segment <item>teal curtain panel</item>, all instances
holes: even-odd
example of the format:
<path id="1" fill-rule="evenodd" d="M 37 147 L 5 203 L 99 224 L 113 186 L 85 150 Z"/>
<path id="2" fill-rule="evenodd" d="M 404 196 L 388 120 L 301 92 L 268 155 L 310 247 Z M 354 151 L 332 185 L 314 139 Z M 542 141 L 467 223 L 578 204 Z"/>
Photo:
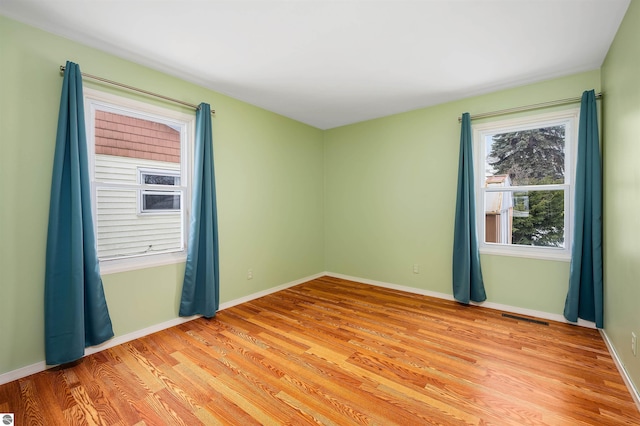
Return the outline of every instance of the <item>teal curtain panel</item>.
<path id="1" fill-rule="evenodd" d="M 576 322 L 578 318 L 595 322 L 597 328 L 603 328 L 603 266 L 602 243 L 602 181 L 598 123 L 595 90 L 583 92 L 580 115 L 575 187 L 574 228 L 568 292 L 565 303 L 564 315 L 567 320 Z"/>
<path id="2" fill-rule="evenodd" d="M 215 181 L 213 155 L 211 113 L 210 106 L 205 103 L 201 103 L 196 113 L 196 124 L 192 203 L 188 243 L 188 251 L 179 314 L 182 316 L 201 315 L 208 318 L 214 317 L 219 307 L 219 271 L 217 218 Z"/>
<path id="3" fill-rule="evenodd" d="M 458 176 L 456 209 L 455 214 L 454 244 L 453 253 L 453 295 L 456 301 L 467 304 L 471 301 L 480 302 L 486 300 L 479 253 L 475 211 L 475 196 L 471 125 L 470 115 L 465 112 L 462 116 Z"/>
<path id="4" fill-rule="evenodd" d="M 82 78 L 79 65 L 67 61 L 64 75 L 58 122 L 52 180 L 48 228 L 45 281 L 45 341 L 46 363 L 52 365 L 71 362 L 83 357 L 85 347 L 100 344 L 114 336 L 107 306 L 99 267 L 93 221 L 83 100 Z"/>

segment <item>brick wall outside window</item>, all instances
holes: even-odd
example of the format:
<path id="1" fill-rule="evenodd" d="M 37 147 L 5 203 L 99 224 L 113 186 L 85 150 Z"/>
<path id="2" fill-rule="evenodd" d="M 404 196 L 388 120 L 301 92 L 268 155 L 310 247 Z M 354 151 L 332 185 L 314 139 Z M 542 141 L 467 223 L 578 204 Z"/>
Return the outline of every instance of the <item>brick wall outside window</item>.
<path id="1" fill-rule="evenodd" d="M 100 154 L 178 163 L 180 162 L 180 133 L 167 125 L 151 121 L 98 110 L 95 119 L 95 153 Z"/>

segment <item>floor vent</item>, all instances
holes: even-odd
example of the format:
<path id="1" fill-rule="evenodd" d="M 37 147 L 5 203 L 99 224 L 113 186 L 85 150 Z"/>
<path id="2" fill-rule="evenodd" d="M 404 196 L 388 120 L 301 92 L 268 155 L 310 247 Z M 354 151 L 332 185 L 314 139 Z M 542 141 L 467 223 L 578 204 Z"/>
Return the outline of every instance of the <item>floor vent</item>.
<path id="1" fill-rule="evenodd" d="M 510 314 L 503 313 L 502 316 L 507 318 L 519 320 L 546 326 L 550 325 L 549 324 L 549 323 L 545 321 L 528 318 Z"/>

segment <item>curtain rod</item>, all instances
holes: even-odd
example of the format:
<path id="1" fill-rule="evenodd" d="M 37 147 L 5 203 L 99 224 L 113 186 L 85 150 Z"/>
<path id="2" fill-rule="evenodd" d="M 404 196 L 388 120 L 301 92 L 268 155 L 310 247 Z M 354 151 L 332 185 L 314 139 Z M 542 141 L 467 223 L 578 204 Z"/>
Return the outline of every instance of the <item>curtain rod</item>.
<path id="1" fill-rule="evenodd" d="M 150 96 L 155 97 L 168 101 L 186 106 L 196 110 L 201 108 L 197 105 L 193 104 L 172 98 L 152 92 L 110 80 L 104 78 L 81 72 L 81 76 L 91 79 L 137 92 L 145 94 Z M 60 71 L 63 75 L 66 67 L 62 65 L 60 67 Z M 211 115 L 215 114 L 215 110 L 211 109 Z"/>
<path id="2" fill-rule="evenodd" d="M 563 105 L 571 103 L 575 103 L 581 101 L 581 97 L 576 97 L 572 98 L 569 98 L 546 102 L 524 106 L 511 108 L 495 111 L 483 113 L 469 116 L 471 120 L 497 116 L 520 112 L 533 110 L 541 108 L 554 106 Z M 601 99 L 603 95 L 601 92 L 596 94 L 596 99 Z M 458 121 L 461 122 L 463 117 L 458 117 Z"/>

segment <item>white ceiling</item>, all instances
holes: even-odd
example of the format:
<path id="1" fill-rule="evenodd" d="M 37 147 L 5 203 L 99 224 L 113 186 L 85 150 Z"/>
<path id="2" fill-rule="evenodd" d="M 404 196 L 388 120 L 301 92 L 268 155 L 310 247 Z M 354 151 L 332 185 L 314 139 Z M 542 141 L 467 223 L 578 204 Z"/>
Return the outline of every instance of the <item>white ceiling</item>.
<path id="1" fill-rule="evenodd" d="M 196 0 L 0 0 L 1 14 L 198 84 L 322 129 L 330 128 L 533 82 L 599 68 L 631 0 L 346 0 L 232 1 Z"/>

